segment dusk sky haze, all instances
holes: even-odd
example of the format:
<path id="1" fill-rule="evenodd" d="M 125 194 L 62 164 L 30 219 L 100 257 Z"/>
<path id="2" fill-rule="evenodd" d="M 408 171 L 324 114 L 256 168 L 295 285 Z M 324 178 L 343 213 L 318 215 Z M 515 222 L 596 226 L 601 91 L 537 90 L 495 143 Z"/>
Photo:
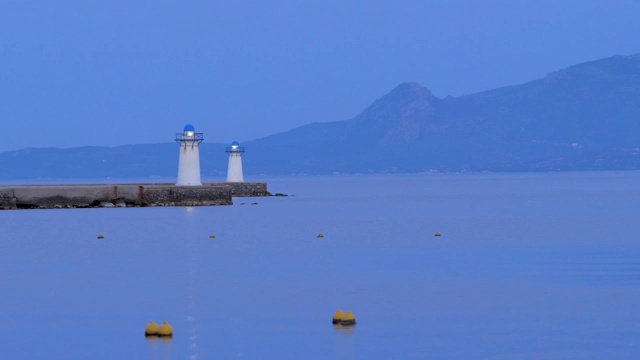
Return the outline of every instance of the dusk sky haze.
<path id="1" fill-rule="evenodd" d="M 169 142 L 189 122 L 211 142 L 225 143 L 252 140 L 313 122 L 325 122 L 350 119 L 401 82 L 416 81 L 439 97 L 458 96 L 538 79 L 555 70 L 604 57 L 640 53 L 640 0 L 512 1 L 330 1 L 70 1 L 0 0 L 0 118 L 4 135 L 0 151 L 34 147 L 115 146 L 129 144 Z"/>

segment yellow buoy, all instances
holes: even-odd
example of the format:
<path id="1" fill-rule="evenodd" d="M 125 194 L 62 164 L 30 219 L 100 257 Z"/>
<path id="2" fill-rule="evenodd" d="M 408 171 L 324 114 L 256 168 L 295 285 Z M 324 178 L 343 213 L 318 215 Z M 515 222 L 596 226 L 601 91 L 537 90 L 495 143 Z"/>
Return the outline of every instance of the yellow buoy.
<path id="1" fill-rule="evenodd" d="M 320 233 L 316 236 L 319 238 L 323 238 L 325 236 L 321 233 Z"/>
<path id="2" fill-rule="evenodd" d="M 160 326 L 158 330 L 158 336 L 165 337 L 172 337 L 173 333 L 173 330 L 171 326 L 165 321 Z"/>
<path id="3" fill-rule="evenodd" d="M 145 336 L 154 336 L 158 335 L 159 327 L 155 322 L 152 321 L 146 326 L 145 331 Z"/>
<path id="4" fill-rule="evenodd" d="M 332 323 L 335 324 L 339 323 L 343 318 L 345 314 L 341 311 L 343 310 L 338 309 L 334 314 L 332 319 Z"/>
<path id="5" fill-rule="evenodd" d="M 215 235 L 213 234 L 212 233 L 209 237 L 213 239 L 214 237 L 215 239 Z"/>
<path id="6" fill-rule="evenodd" d="M 102 234 L 98 234 L 97 238 L 100 239 L 104 239 L 104 236 Z"/>
<path id="7" fill-rule="evenodd" d="M 440 236 L 442 235 L 438 232 L 437 232 L 433 235 L 436 236 Z"/>
<path id="8" fill-rule="evenodd" d="M 340 322 L 341 325 L 346 326 L 355 325 L 356 323 L 355 316 L 349 311 L 347 311 Z"/>

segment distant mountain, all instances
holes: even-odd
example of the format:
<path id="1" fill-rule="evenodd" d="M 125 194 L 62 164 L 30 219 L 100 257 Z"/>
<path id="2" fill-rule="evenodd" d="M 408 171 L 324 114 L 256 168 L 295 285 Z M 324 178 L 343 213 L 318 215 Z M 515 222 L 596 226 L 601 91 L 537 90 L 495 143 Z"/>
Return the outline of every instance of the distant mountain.
<path id="1" fill-rule="evenodd" d="M 507 87 L 460 97 L 438 98 L 416 83 L 403 83 L 351 120 L 328 123 L 315 123 L 246 144 L 257 153 L 256 164 L 263 164 L 262 172 L 275 165 L 270 159 L 287 159 L 286 169 L 292 172 L 414 172 L 434 170 L 443 171 L 514 171 L 640 169 L 640 54 L 632 56 L 618 56 L 581 64 L 549 74 L 545 78 L 521 85 Z"/>
<path id="2" fill-rule="evenodd" d="M 640 54 L 631 56 L 617 56 L 580 64 L 551 73 L 544 78 L 527 83 L 459 97 L 437 98 L 428 90 L 415 83 L 402 83 L 352 119 L 326 123 L 314 123 L 245 143 L 245 174 L 300 174 L 410 172 L 437 171 L 527 171 L 640 169 Z M 89 147 L 65 149 L 29 149 L 0 153 L 0 162 L 7 171 L 1 173 L 2 178 L 63 177 L 106 177 L 175 176 L 177 165 L 176 144 L 122 146 L 111 148 Z M 201 154 L 203 175 L 223 176 L 226 170 L 225 144 L 203 144 Z"/>

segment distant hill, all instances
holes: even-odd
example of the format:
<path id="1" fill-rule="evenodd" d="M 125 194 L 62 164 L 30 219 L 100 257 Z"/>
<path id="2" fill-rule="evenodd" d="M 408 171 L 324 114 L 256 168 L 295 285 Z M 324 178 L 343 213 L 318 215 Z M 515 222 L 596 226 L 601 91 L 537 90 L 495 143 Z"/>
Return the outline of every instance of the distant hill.
<path id="1" fill-rule="evenodd" d="M 46 179 L 69 178 L 109 178 L 176 177 L 179 149 L 177 143 L 163 143 L 159 144 L 129 145 L 114 147 L 77 147 L 64 149 L 54 148 L 28 148 L 16 151 L 0 153 L 0 163 L 5 170 L 0 173 L 0 178 L 9 179 L 20 179 L 41 178 Z M 201 172 L 203 176 L 226 176 L 226 156 L 224 144 L 211 144 L 203 143 L 201 153 Z"/>
<path id="2" fill-rule="evenodd" d="M 269 159 L 287 158 L 286 169 L 292 172 L 416 172 L 433 170 L 444 171 L 484 171 L 589 170 L 640 169 L 640 55 L 618 56 L 577 65 L 552 73 L 540 80 L 465 96 L 440 99 L 416 83 L 402 83 L 351 120 L 328 123 L 315 123 L 251 142 L 246 145 L 257 152 L 256 164 L 265 164 L 261 172 L 274 165 Z"/>
<path id="3" fill-rule="evenodd" d="M 436 171 L 531 171 L 640 169 L 640 54 L 631 56 L 617 56 L 580 64 L 551 73 L 544 78 L 520 85 L 505 87 L 460 97 L 437 98 L 428 90 L 415 83 L 402 83 L 352 119 L 326 123 L 313 123 L 278 134 L 244 143 L 247 150 L 244 158 L 246 174 L 299 174 L 411 172 Z M 0 162 L 7 171 L 0 173 L 3 178 L 135 177 L 148 176 L 175 176 L 177 165 L 177 144 L 163 144 L 122 146 L 113 148 L 89 147 L 64 149 L 32 148 L 0 154 Z M 201 155 L 203 175 L 223 176 L 226 171 L 225 144 L 203 144 Z"/>

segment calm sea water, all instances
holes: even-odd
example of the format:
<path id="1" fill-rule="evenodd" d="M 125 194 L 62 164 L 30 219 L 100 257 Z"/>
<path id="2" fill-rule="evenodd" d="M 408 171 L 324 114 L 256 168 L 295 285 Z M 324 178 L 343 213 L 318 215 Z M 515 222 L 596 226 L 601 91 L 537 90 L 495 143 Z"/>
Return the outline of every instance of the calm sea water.
<path id="1" fill-rule="evenodd" d="M 233 206 L 154 208 L 39 210 L 0 211 L 0 359 L 116 359 L 313 358 L 398 359 L 405 358 L 462 359 L 638 359 L 640 353 L 640 172 L 546 174 L 294 177 L 269 180 L 269 190 L 293 195 L 288 197 L 236 198 Z M 176 335 L 170 341 L 144 339 L 144 327 L 150 321 L 169 321 Z M 337 308 L 354 312 L 358 323 L 354 328 L 334 327 L 329 319 Z"/>

